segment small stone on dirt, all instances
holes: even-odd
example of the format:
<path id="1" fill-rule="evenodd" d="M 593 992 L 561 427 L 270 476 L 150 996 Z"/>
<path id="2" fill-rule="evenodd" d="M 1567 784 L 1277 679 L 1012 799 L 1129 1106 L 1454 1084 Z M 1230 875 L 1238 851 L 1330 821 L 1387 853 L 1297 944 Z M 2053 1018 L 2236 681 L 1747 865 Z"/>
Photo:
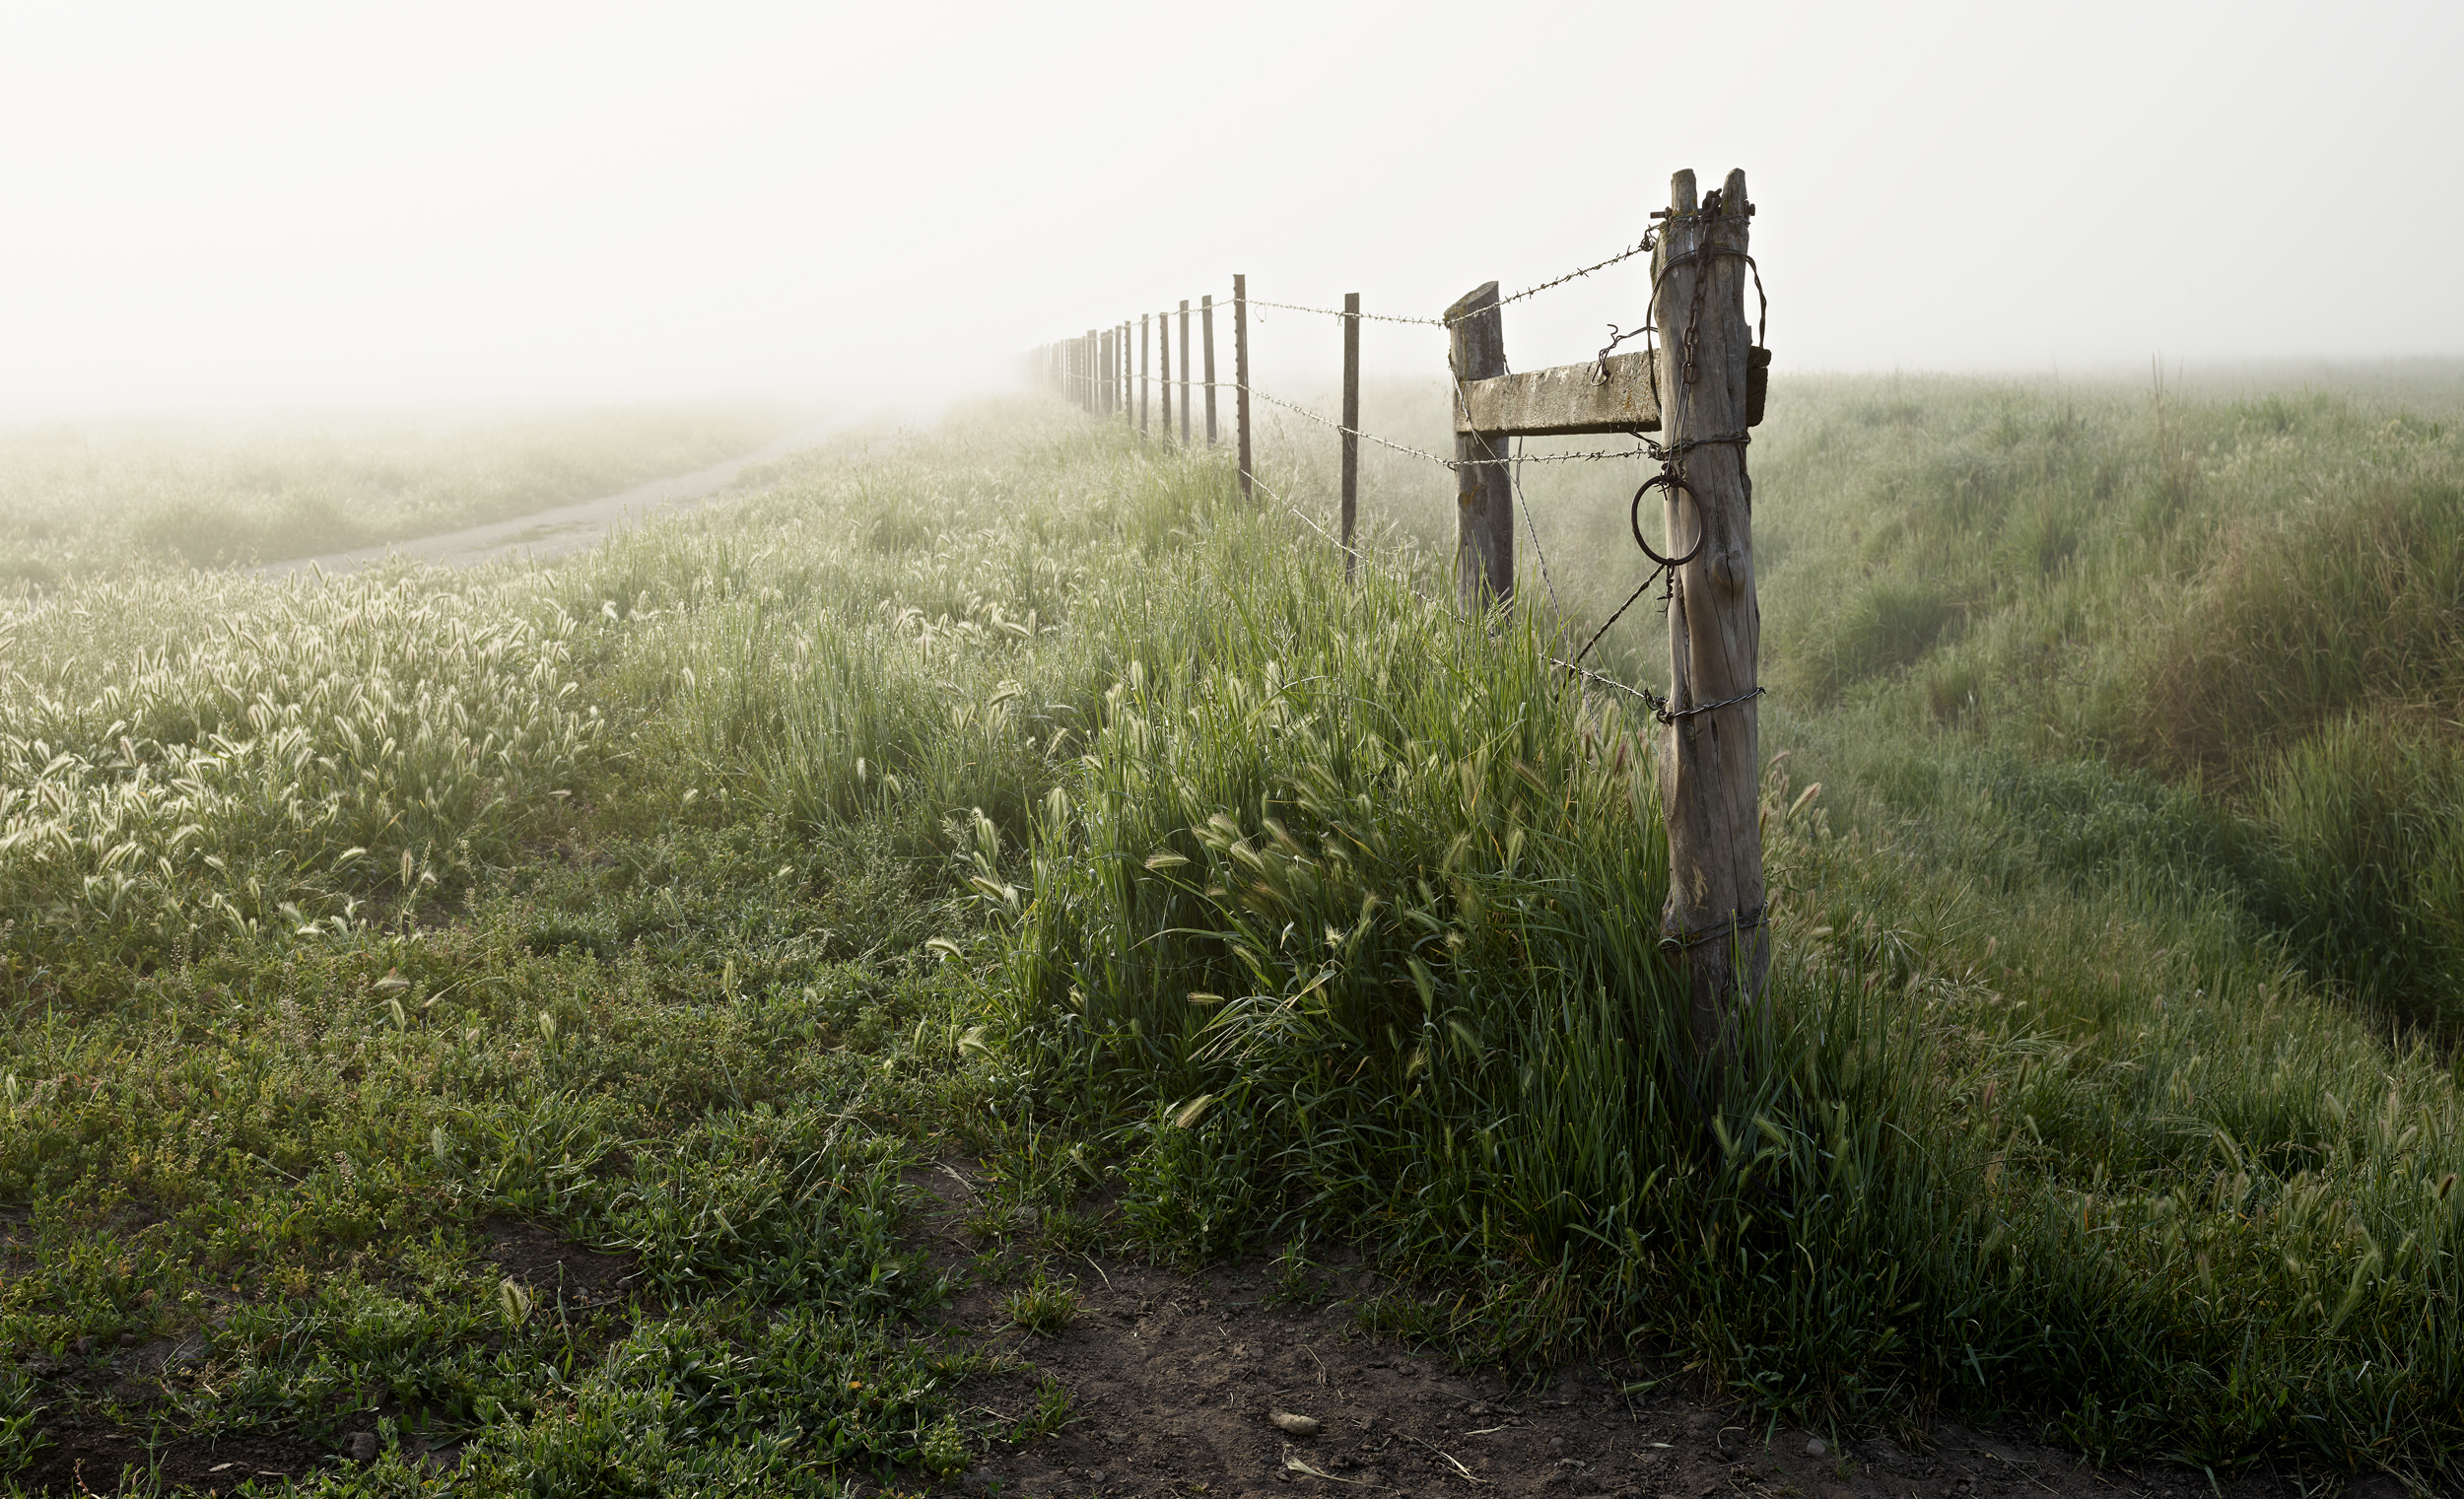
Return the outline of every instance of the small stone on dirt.
<path id="1" fill-rule="evenodd" d="M 379 1451 L 378 1439 L 375 1433 L 361 1431 L 347 1434 L 344 1440 L 345 1450 L 351 1461 L 364 1464 L 376 1461 Z"/>
<path id="2" fill-rule="evenodd" d="M 1322 1429 L 1322 1422 L 1314 1417 L 1282 1410 L 1274 1410 L 1269 1413 L 1270 1422 L 1284 1432 L 1298 1436 L 1316 1436 Z"/>
<path id="3" fill-rule="evenodd" d="M 1818 1438 L 1813 1438 L 1808 1441 L 1805 1447 L 1806 1457 L 1818 1459 L 1826 1455 L 1827 1449 L 1824 1443 Z"/>

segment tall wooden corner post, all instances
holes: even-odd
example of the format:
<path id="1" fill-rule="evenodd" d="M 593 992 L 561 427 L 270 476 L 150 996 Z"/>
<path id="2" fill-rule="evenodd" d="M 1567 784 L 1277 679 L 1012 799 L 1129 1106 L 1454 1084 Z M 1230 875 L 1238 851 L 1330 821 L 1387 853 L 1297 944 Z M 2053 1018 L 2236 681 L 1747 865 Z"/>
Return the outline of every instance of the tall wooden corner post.
<path id="1" fill-rule="evenodd" d="M 1653 256 L 1654 317 L 1664 342 L 1657 359 L 1657 395 L 1675 481 L 1662 486 L 1670 556 L 1691 558 L 1676 570 L 1670 621 L 1672 685 L 1659 756 L 1662 804 L 1670 851 L 1671 884 L 1663 919 L 1664 942 L 1685 982 L 1693 1038 L 1700 1053 L 1728 1052 L 1737 1043 L 1739 1016 L 1762 1000 L 1770 957 L 1758 814 L 1758 609 L 1751 544 L 1751 491 L 1745 440 L 1752 412 L 1753 340 L 1745 307 L 1750 205 L 1742 169 L 1698 202 L 1693 171 L 1676 173 L 1663 234 Z"/>
<path id="2" fill-rule="evenodd" d="M 1506 374 L 1498 285 L 1493 281 L 1476 288 L 1449 307 L 1445 315 L 1457 410 L 1458 540 L 1456 560 L 1460 605 L 1470 613 L 1512 601 L 1514 577 L 1511 477 L 1504 462 L 1508 445 L 1500 432 L 1469 429 L 1470 383 Z"/>

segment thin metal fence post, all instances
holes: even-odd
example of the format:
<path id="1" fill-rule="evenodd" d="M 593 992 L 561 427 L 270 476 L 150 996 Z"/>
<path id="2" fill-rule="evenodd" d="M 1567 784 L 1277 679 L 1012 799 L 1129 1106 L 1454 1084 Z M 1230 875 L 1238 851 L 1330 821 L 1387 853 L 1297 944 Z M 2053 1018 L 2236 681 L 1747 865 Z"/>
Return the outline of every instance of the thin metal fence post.
<path id="1" fill-rule="evenodd" d="M 1179 303 L 1180 366 L 1179 379 L 1181 402 L 1181 444 L 1186 449 L 1191 443 L 1190 379 L 1190 303 L 1185 299 Z"/>
<path id="2" fill-rule="evenodd" d="M 1218 441 L 1214 324 L 1212 295 L 1203 295 L 1201 299 L 1201 319 L 1203 342 L 1203 357 L 1202 372 L 1204 384 L 1205 430 L 1207 445 L 1214 446 Z"/>
<path id="3" fill-rule="evenodd" d="M 1149 415 L 1150 362 L 1152 339 L 1148 314 L 1141 312 L 1138 317 L 1136 403 L 1137 427 L 1142 439 L 1149 433 Z"/>
<path id="4" fill-rule="evenodd" d="M 1250 377 L 1246 338 L 1246 288 L 1244 275 L 1236 274 L 1234 278 L 1234 340 L 1236 436 L 1239 484 L 1244 502 L 1253 500 Z"/>
<path id="5" fill-rule="evenodd" d="M 1172 343 L 1169 313 L 1157 313 L 1156 317 L 1158 353 L 1157 385 L 1160 407 L 1159 429 L 1166 442 L 1170 443 L 1173 421 L 1173 391 L 1171 377 L 1171 357 Z"/>
<path id="6" fill-rule="evenodd" d="M 1356 520 L 1359 444 L 1359 358 L 1360 299 L 1358 293 L 1348 293 L 1344 297 L 1341 457 L 1340 474 L 1340 536 L 1347 584 L 1355 579 L 1357 557 L 1353 546 Z"/>

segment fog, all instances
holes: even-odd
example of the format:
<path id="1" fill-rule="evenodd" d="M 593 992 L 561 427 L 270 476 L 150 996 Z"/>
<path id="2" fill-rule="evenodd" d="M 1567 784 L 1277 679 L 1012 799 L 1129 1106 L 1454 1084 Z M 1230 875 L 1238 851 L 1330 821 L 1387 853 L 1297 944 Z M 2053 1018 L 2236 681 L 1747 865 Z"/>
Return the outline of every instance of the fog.
<path id="1" fill-rule="evenodd" d="M 11 7 L 0 32 L 0 419 L 110 409 L 441 400 L 601 400 L 802 391 L 846 400 L 1003 379 L 1026 346 L 1249 279 L 1256 297 L 1428 315 L 1480 280 L 1527 286 L 1633 243 L 1676 168 L 1747 170 L 1781 370 L 2090 370 L 2147 363 L 2464 355 L 2464 293 L 2448 270 L 2463 219 L 2463 7 L 2447 4 L 1665 5 L 1592 5 L 370 7 Z M 1507 347 L 1518 368 L 1576 361 L 1641 310 L 1640 260 L 1516 307 Z M 1333 356 L 1331 324 L 1275 313 L 1259 327 L 1261 382 Z M 1367 344 L 1373 374 L 1424 374 L 1443 357 L 1427 329 L 1377 329 Z"/>

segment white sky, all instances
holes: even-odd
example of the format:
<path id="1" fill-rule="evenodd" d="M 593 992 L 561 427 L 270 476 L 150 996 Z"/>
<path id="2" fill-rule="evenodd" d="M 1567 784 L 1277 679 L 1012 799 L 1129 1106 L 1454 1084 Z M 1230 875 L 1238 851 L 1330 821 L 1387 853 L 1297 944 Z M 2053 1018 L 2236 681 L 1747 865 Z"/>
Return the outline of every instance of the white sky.
<path id="1" fill-rule="evenodd" d="M 1515 289 L 1631 243 L 1676 168 L 1747 169 L 1782 369 L 2076 369 L 2168 357 L 2463 355 L 2464 4 L 1687 4 L 796 5 L 63 5 L 15 0 L 0 11 L 0 418 L 130 405 L 715 395 L 791 380 L 862 387 L 983 375 L 1019 348 L 1249 277 L 1257 297 L 1431 314 L 1482 279 Z M 1506 333 L 1518 369 L 1588 358 L 1606 322 L 1636 320 L 1640 261 L 1516 308 Z M 1333 325 L 1276 315 L 1259 329 L 1262 371 L 1332 357 Z M 1371 374 L 1433 374 L 1423 334 L 1376 334 Z"/>

